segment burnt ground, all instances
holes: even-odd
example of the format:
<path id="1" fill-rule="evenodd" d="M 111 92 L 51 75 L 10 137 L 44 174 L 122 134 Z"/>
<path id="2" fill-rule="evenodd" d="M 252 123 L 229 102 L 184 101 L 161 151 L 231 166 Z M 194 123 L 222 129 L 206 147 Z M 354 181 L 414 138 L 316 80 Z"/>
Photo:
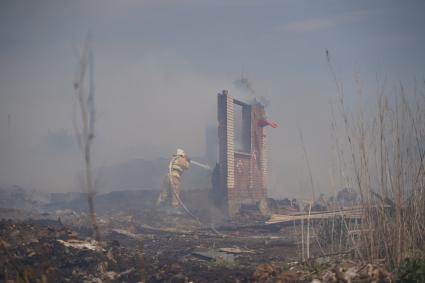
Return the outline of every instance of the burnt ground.
<path id="1" fill-rule="evenodd" d="M 148 212 L 149 221 L 142 222 L 143 215 L 123 214 L 98 217 L 103 238 L 99 244 L 90 239 L 90 227 L 78 217 L 65 221 L 44 219 L 20 221 L 4 220 L 0 221 L 0 230 L 2 242 L 1 259 L 2 270 L 0 279 L 4 282 L 9 279 L 27 278 L 29 283 L 45 278 L 49 282 L 137 282 L 141 281 L 152 282 L 251 282 L 253 274 L 259 264 L 284 263 L 296 256 L 297 245 L 288 237 L 284 237 L 281 232 L 267 232 L 260 229 L 246 229 L 229 231 L 229 226 L 218 230 L 201 226 L 195 221 L 184 216 L 156 213 L 161 222 L 156 222 Z M 66 246 L 68 242 L 72 244 L 88 244 L 88 247 Z"/>
<path id="2" fill-rule="evenodd" d="M 324 247 L 318 248 L 313 234 L 311 249 L 311 259 L 303 262 L 299 259 L 301 252 L 299 227 L 292 226 L 265 225 L 266 217 L 250 212 L 230 221 L 221 218 L 219 213 L 201 205 L 195 200 L 191 208 L 195 215 L 200 216 L 200 222 L 185 214 L 178 215 L 165 209 L 154 208 L 154 197 L 148 199 L 145 194 L 145 204 L 138 207 L 137 194 L 130 193 L 131 202 L 122 199 L 103 197 L 97 217 L 97 221 L 101 232 L 101 241 L 97 242 L 92 239 L 91 224 L 85 211 L 67 203 L 51 204 L 41 210 L 25 211 L 18 209 L 0 209 L 0 267 L 0 282 L 310 282 L 314 279 L 321 279 L 315 282 L 347 282 L 348 276 L 355 278 L 352 282 L 372 282 L 377 275 L 384 279 L 374 282 L 391 282 L 387 274 L 373 266 L 360 263 L 352 253 L 329 256 L 323 254 Z"/>
<path id="3" fill-rule="evenodd" d="M 164 269 L 162 280 L 167 278 L 177 266 L 187 279 L 196 282 L 234 282 L 238 280 L 247 282 L 251 280 L 251 276 L 259 264 L 277 262 L 282 263 L 296 257 L 297 244 L 288 236 L 283 236 L 281 232 L 273 232 L 252 228 L 237 229 L 233 227 L 220 227 L 213 229 L 206 227 L 196 227 L 196 223 L 181 217 L 174 217 L 176 231 L 169 232 L 149 230 L 136 224 L 135 230 L 145 235 L 144 247 L 146 262 L 146 274 L 154 274 L 159 265 Z"/>

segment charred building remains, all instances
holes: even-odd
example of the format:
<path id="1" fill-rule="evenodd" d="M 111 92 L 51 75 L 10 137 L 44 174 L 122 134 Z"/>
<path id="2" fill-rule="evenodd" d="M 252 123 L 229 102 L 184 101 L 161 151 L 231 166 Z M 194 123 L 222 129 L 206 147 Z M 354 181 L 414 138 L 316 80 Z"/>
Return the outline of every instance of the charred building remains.
<path id="1" fill-rule="evenodd" d="M 250 104 L 237 100 L 230 96 L 225 89 L 223 92 L 218 94 L 218 124 L 219 152 L 218 165 L 215 171 L 215 177 L 214 192 L 217 203 L 225 209 L 230 217 L 235 215 L 239 210 L 242 204 L 256 204 L 267 197 L 267 188 L 266 184 L 267 170 L 267 159 L 264 129 L 266 118 L 264 107 L 261 103 L 255 102 Z"/>

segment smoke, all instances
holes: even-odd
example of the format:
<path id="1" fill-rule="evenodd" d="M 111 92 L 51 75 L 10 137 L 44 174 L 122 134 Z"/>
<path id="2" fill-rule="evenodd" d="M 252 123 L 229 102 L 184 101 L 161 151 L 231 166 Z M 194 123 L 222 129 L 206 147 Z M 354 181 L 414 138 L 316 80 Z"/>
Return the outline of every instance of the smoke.
<path id="1" fill-rule="evenodd" d="M 216 100 L 217 86 L 227 85 L 224 80 L 200 74 L 183 62 L 179 62 L 169 57 L 165 60 L 154 55 L 128 64 L 120 64 L 118 69 L 114 62 L 101 61 L 105 55 L 100 52 L 97 55 L 100 67 L 97 71 L 97 107 L 98 117 L 94 148 L 94 162 L 97 167 L 107 166 L 137 158 L 153 159 L 171 156 L 177 147 L 183 148 L 192 156 L 204 156 L 206 143 L 205 126 L 216 120 Z M 73 123 L 73 96 L 56 96 L 52 93 L 69 92 L 72 88 L 72 77 L 64 76 L 50 84 L 52 96 L 44 99 L 42 92 L 43 86 L 29 82 L 24 82 L 14 88 L 14 93 L 24 91 L 24 88 L 31 88 L 33 97 L 27 96 L 27 103 L 19 103 L 11 98 L 10 102 L 0 106 L 2 114 L 7 114 L 6 108 L 13 112 L 12 121 L 8 127 L 6 119 L 2 119 L 1 132 L 6 133 L 10 127 L 11 133 L 2 136 L 1 152 L 2 156 L 1 181 L 8 184 L 18 184 L 52 190 L 78 190 L 78 178 L 82 161 L 75 142 Z"/>
<path id="2" fill-rule="evenodd" d="M 236 89 L 242 93 L 242 97 L 246 100 L 245 102 L 249 104 L 253 104 L 260 103 L 266 108 L 270 105 L 271 101 L 270 99 L 258 94 L 254 87 L 254 84 L 252 80 L 242 75 L 241 78 L 237 79 L 233 82 L 233 84 L 236 88 Z"/>
<path id="3" fill-rule="evenodd" d="M 241 78 L 238 79 L 234 81 L 234 85 L 239 89 L 250 94 L 250 95 L 255 96 L 256 92 L 254 89 L 252 82 L 252 81 L 242 75 Z"/>
<path id="4" fill-rule="evenodd" d="M 191 156 L 206 156 L 209 161 L 215 160 L 211 144 L 211 135 L 216 142 L 217 110 L 217 93 L 226 88 L 233 97 L 250 103 L 258 101 L 267 106 L 267 117 L 279 123 L 279 129 L 266 129 L 269 152 L 269 191 L 271 195 L 290 197 L 309 193 L 308 175 L 297 127 L 302 131 L 317 191 L 330 192 L 329 171 L 331 160 L 331 145 L 329 100 L 334 91 L 322 52 L 330 46 L 339 52 L 332 53 L 343 66 L 341 76 L 349 81 L 353 64 L 366 68 L 374 79 L 376 58 L 381 58 L 382 68 L 410 77 L 423 67 L 420 55 L 424 46 L 421 30 L 408 21 L 423 21 L 421 10 L 392 3 L 383 13 L 388 17 L 362 17 L 362 25 L 343 23 L 315 30 L 293 31 L 281 28 L 291 22 L 309 22 L 303 3 L 287 7 L 279 2 L 268 5 L 242 5 L 211 2 L 195 4 L 191 1 L 177 4 L 166 1 L 120 1 L 120 5 L 112 1 L 25 1 L 17 0 L 0 2 L 0 33 L 2 40 L 0 47 L 0 184 L 14 184 L 56 191 L 79 190 L 78 176 L 82 165 L 81 155 L 74 143 L 74 100 L 72 84 L 77 58 L 72 47 L 79 45 L 88 30 L 94 34 L 94 50 L 96 58 L 96 134 L 93 147 L 95 167 L 102 168 L 140 158 L 151 160 L 172 155 L 177 147 L 183 148 Z M 395 15 L 406 18 L 405 25 L 391 30 L 392 22 L 387 22 Z M 313 18 L 327 18 L 330 10 L 318 5 Z M 251 73 L 237 78 L 241 64 Z M 287 11 L 294 16 L 283 15 L 276 11 Z M 354 7 L 338 7 L 347 10 L 358 9 Z M 374 29 L 364 29 L 369 23 Z M 356 88 L 346 84 L 347 90 Z M 359 48 L 366 42 L 367 48 Z"/>

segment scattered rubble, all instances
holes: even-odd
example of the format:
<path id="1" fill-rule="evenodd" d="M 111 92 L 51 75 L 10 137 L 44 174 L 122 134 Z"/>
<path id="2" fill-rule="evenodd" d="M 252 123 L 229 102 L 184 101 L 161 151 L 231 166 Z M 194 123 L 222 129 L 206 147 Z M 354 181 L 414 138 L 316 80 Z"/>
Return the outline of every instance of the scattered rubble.
<path id="1" fill-rule="evenodd" d="M 296 200 L 267 200 L 267 206 L 274 213 L 282 213 L 268 218 L 259 211 L 258 206 L 243 206 L 239 215 L 234 219 L 211 224 L 211 217 L 203 217 L 201 223 L 185 215 L 170 214 L 167 210 L 158 209 L 149 204 L 141 204 L 138 210 L 131 205 L 125 209 L 123 204 L 113 206 L 110 210 L 105 209 L 112 198 L 104 196 L 104 209 L 99 210 L 97 217 L 101 234 L 101 241 L 93 241 L 91 233 L 91 226 L 86 212 L 69 205 L 76 200 L 72 198 L 67 205 L 53 207 L 48 205 L 47 213 L 42 211 L 33 214 L 34 218 L 6 220 L 10 216 L 2 214 L 0 224 L 0 282 L 16 281 L 27 282 L 57 282 L 58 278 L 63 282 L 313 282 L 393 282 L 390 274 L 381 267 L 361 263 L 352 252 L 324 256 L 316 246 L 311 247 L 311 258 L 303 262 L 299 261 L 300 249 L 299 232 L 294 226 L 294 219 L 305 217 Z M 330 216 L 330 212 L 315 212 L 310 214 L 310 219 Z M 130 192 L 131 197 L 141 197 L 144 193 Z M 201 207 L 191 206 L 200 215 Z M 271 219 L 275 224 L 266 224 Z M 145 192 L 149 199 L 150 192 Z M 291 225 L 283 225 L 286 221 Z M 124 199 L 130 196 L 120 196 Z"/>
<path id="2" fill-rule="evenodd" d="M 55 282 L 59 279 L 63 282 L 120 282 L 124 279 L 129 282 L 137 282 L 141 279 L 140 259 L 141 251 L 136 249 L 127 249 L 120 247 L 117 242 L 96 242 L 92 240 L 76 239 L 77 233 L 65 227 L 59 228 L 28 222 L 18 223 L 2 220 L 0 224 L 1 248 L 0 255 L 0 265 L 2 269 L 0 273 L 0 279 L 7 283 L 9 279 L 26 282 Z"/>
<path id="3" fill-rule="evenodd" d="M 335 258 L 334 261 L 324 265 L 316 264 L 312 261 L 303 263 L 295 262 L 289 263 L 285 265 L 267 264 L 258 265 L 252 275 L 251 279 L 256 282 L 279 282 L 283 283 L 288 282 L 301 282 L 324 283 L 362 283 L 366 282 L 385 283 L 395 282 L 389 273 L 382 268 L 371 264 L 363 265 L 359 265 L 348 260 L 343 263 L 339 263 Z"/>

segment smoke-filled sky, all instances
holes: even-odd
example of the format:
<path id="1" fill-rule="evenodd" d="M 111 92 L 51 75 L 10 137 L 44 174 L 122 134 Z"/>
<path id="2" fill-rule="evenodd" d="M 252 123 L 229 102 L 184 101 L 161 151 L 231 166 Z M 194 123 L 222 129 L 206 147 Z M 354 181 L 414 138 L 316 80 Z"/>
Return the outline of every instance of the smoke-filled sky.
<path id="1" fill-rule="evenodd" d="M 97 167 L 113 165 L 135 158 L 153 159 L 170 156 L 177 147 L 182 147 L 192 156 L 204 156 L 206 128 L 216 125 L 216 94 L 226 88 L 232 96 L 245 100 L 263 96 L 270 102 L 267 110 L 269 118 L 279 123 L 279 129 L 266 129 L 269 145 L 270 167 L 269 190 L 273 196 L 301 196 L 309 193 L 308 172 L 299 134 L 301 130 L 316 189 L 329 193 L 332 157 L 330 130 L 330 102 L 337 95 L 324 52 L 329 50 L 336 73 L 344 83 L 346 96 L 356 95 L 355 74 L 360 77 L 367 93 L 374 91 L 376 73 L 393 81 L 402 81 L 408 84 L 416 80 L 423 81 L 425 74 L 425 1 L 342 1 L 338 0 L 316 1 L 196 1 L 192 0 L 172 1 L 42 0 L 38 1 L 0 0 L 0 185 L 16 184 L 27 187 L 55 191 L 78 190 L 77 173 L 82 163 L 74 138 L 75 99 L 72 87 L 76 71 L 79 51 L 87 33 L 92 33 L 95 63 L 96 103 L 97 117 L 94 159 Z M 248 78 L 255 94 L 234 84 L 241 77 Z"/>

